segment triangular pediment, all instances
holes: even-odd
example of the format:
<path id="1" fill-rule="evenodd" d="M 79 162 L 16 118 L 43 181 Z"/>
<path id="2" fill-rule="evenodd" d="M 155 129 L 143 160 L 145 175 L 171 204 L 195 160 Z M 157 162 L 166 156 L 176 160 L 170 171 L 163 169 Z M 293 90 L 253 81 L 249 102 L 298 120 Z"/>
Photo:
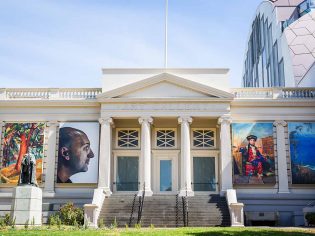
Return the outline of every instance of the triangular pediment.
<path id="1" fill-rule="evenodd" d="M 186 79 L 167 73 L 162 73 L 162 74 L 139 81 L 98 95 L 99 99 L 119 98 L 142 99 L 140 98 L 147 99 L 170 98 L 170 99 L 177 98 L 197 98 L 204 99 L 208 98 L 213 99 L 228 99 L 233 98 L 233 95 L 227 92 L 220 90 Z"/>

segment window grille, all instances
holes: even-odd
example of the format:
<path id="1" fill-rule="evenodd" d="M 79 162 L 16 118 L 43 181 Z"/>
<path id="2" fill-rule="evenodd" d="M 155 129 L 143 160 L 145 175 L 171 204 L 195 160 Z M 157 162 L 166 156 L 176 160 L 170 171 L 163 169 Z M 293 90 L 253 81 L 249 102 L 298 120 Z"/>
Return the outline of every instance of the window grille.
<path id="1" fill-rule="evenodd" d="M 176 146 L 176 139 L 175 130 L 167 129 L 158 129 L 160 130 L 156 130 L 156 145 L 157 147 L 166 148 L 171 148 Z"/>
<path id="2" fill-rule="evenodd" d="M 193 146 L 197 148 L 214 148 L 215 146 L 215 132 L 214 130 L 206 129 L 196 129 L 194 130 L 193 131 Z"/>
<path id="3" fill-rule="evenodd" d="M 117 146 L 123 148 L 135 148 L 139 147 L 139 130 L 133 129 L 122 129 L 117 131 Z"/>

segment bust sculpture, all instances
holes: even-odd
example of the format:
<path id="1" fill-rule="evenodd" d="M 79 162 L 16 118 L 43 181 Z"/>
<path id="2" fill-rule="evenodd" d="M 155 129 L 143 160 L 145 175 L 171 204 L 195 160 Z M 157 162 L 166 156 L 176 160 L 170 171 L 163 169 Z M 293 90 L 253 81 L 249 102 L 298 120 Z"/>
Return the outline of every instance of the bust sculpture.
<path id="1" fill-rule="evenodd" d="M 19 181 L 18 185 L 32 185 L 38 187 L 38 185 L 36 179 L 36 160 L 34 155 L 30 153 L 26 153 L 28 154 L 25 154 L 21 164 L 21 170 L 20 174 Z"/>

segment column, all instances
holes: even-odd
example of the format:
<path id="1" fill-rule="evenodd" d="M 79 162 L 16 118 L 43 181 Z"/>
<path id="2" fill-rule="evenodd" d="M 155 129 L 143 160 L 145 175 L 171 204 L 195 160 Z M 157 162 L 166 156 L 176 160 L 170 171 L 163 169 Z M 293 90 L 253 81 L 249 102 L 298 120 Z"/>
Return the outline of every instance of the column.
<path id="1" fill-rule="evenodd" d="M 111 156 L 112 152 L 111 148 L 112 142 L 112 129 L 113 119 L 109 117 L 105 118 L 101 118 L 100 117 L 99 122 L 101 125 L 100 149 L 99 165 L 98 184 L 98 188 L 103 189 L 106 196 L 110 196 L 112 193 L 110 189 L 111 184 L 110 183 L 110 178 L 111 160 Z"/>
<path id="2" fill-rule="evenodd" d="M 45 179 L 44 194 L 50 194 L 48 193 L 54 194 L 55 179 L 56 156 L 57 156 L 56 150 L 57 150 L 56 144 L 57 138 L 57 133 L 58 121 L 51 121 L 47 123 L 48 129 L 48 146 L 47 150 L 46 169 Z"/>
<path id="3" fill-rule="evenodd" d="M 143 176 L 143 178 L 140 178 L 139 194 L 142 194 L 143 188 L 144 187 L 145 192 L 145 196 L 152 196 L 153 194 L 152 190 L 151 189 L 151 143 L 150 126 L 153 121 L 152 117 L 142 117 L 138 119 L 138 120 L 141 126 L 141 161 L 142 165 L 141 165 Z"/>
<path id="4" fill-rule="evenodd" d="M 230 125 L 232 121 L 231 120 L 230 116 L 223 116 L 219 118 L 218 123 L 221 125 L 220 130 L 220 143 L 221 141 L 220 150 L 220 160 L 221 166 L 220 164 L 221 184 L 221 190 L 219 194 L 224 195 L 228 189 L 233 189 L 232 174 L 232 163 L 233 163 L 231 151 L 231 140 Z"/>
<path id="5" fill-rule="evenodd" d="M 178 120 L 179 124 L 181 124 L 181 187 L 179 195 L 182 196 L 194 196 L 194 192 L 192 190 L 191 185 L 192 181 L 191 180 L 191 149 L 190 144 L 191 146 L 190 135 L 190 123 L 192 123 L 192 118 L 190 117 L 179 117 Z"/>
<path id="6" fill-rule="evenodd" d="M 276 121 L 272 124 L 276 127 L 277 141 L 277 155 L 278 175 L 278 193 L 289 193 L 288 180 L 287 164 L 286 157 L 285 136 L 284 132 L 285 132 L 284 128 L 285 126 L 286 128 L 287 124 L 284 120 L 278 120 L 280 121 Z"/>

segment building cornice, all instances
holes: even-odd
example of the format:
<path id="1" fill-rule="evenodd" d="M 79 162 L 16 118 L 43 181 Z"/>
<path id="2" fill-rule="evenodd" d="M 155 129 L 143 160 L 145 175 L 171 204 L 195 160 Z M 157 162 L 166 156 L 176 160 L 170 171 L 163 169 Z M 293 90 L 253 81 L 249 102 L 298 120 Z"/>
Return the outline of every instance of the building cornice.
<path id="1" fill-rule="evenodd" d="M 31 107 L 100 107 L 101 104 L 95 100 L 45 100 L 0 100 L 0 107 L 24 107 L 22 108 Z"/>
<path id="2" fill-rule="evenodd" d="M 248 107 L 252 106 L 259 107 L 292 107 L 296 106 L 301 107 L 315 107 L 315 100 L 313 99 L 234 99 L 231 103 L 231 107 L 235 106 Z"/>

